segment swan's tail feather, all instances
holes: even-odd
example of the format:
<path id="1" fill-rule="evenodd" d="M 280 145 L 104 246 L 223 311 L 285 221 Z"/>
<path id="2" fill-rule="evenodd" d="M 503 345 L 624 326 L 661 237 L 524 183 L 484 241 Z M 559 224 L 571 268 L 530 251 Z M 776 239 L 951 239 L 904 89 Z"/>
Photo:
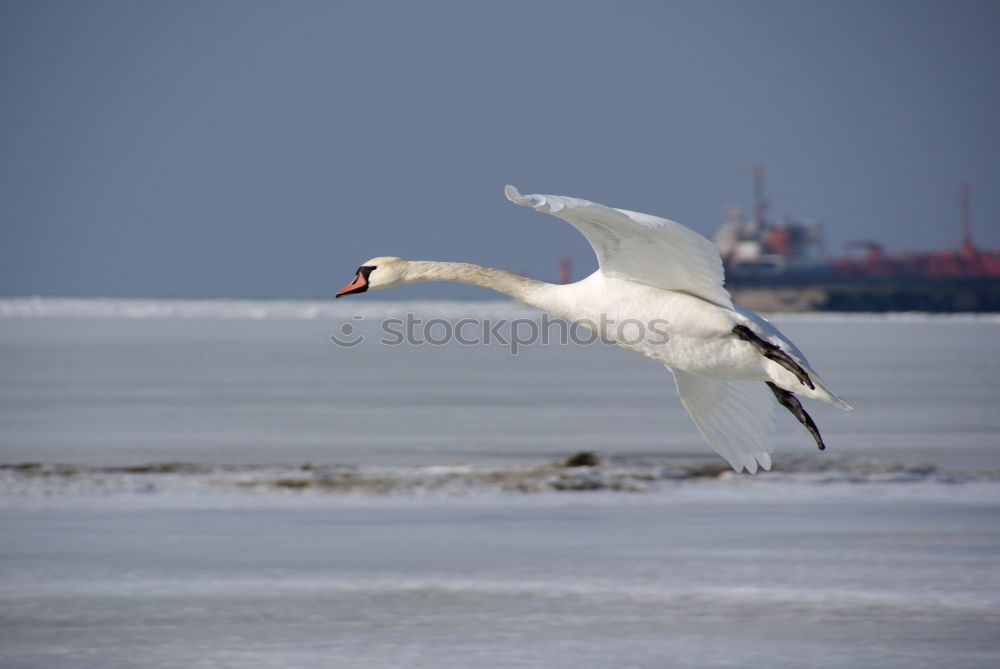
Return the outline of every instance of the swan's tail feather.
<path id="1" fill-rule="evenodd" d="M 679 397 L 698 430 L 714 449 L 738 472 L 744 469 L 751 473 L 757 472 L 758 465 L 765 470 L 770 470 L 772 448 L 769 437 L 773 427 L 774 400 L 764 384 L 711 378 L 668 367 L 674 376 Z"/>
<path id="2" fill-rule="evenodd" d="M 834 393 L 813 373 L 813 379 L 817 387 L 816 389 L 820 391 L 816 398 L 826 402 L 846 411 L 853 411 L 853 406 Z"/>
<path id="3" fill-rule="evenodd" d="M 854 410 L 852 406 L 832 391 L 808 364 L 803 364 L 804 369 L 815 386 L 811 389 L 797 383 L 787 376 L 784 369 L 780 369 L 772 365 L 769 370 L 770 382 L 780 381 L 778 385 L 786 390 L 808 398 L 823 401 L 846 411 Z"/>

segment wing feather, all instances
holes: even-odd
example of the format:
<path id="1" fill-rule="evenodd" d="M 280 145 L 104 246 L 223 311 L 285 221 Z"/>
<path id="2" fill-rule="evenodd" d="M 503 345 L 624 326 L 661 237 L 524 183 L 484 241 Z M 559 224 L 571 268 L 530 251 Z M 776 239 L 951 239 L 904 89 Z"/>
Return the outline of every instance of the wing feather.
<path id="1" fill-rule="evenodd" d="M 674 376 L 679 397 L 698 430 L 714 449 L 738 472 L 745 468 L 750 473 L 757 472 L 758 465 L 767 471 L 771 468 L 770 454 L 773 450 L 769 437 L 772 430 L 774 401 L 764 383 L 715 379 L 668 367 Z"/>
<path id="2" fill-rule="evenodd" d="M 732 307 L 731 297 L 724 287 L 724 269 L 715 245 L 701 235 L 675 222 L 647 214 L 609 207 L 578 198 L 548 195 L 521 195 L 514 186 L 506 186 L 505 193 L 512 202 L 561 218 L 575 227 L 585 236 L 597 255 L 601 270 L 607 274 L 661 288 L 689 293 L 721 306 Z"/>

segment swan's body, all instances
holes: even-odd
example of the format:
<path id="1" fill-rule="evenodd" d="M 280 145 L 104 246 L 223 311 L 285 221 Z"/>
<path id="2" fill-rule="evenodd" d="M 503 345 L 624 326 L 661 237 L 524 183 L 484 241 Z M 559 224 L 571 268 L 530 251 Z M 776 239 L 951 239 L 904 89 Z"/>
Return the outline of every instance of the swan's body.
<path id="1" fill-rule="evenodd" d="M 722 262 L 712 242 L 677 223 L 640 213 L 614 209 L 580 199 L 545 195 L 522 196 L 511 186 L 506 187 L 509 200 L 565 219 L 585 235 L 599 257 L 600 268 L 584 280 L 566 285 L 544 283 L 499 270 L 463 263 L 412 261 L 389 257 L 374 258 L 359 268 L 354 280 L 336 296 L 425 281 L 452 281 L 482 286 L 508 295 L 518 301 L 593 330 L 622 347 L 666 365 L 674 375 L 679 396 L 702 435 L 737 471 L 771 467 L 769 433 L 775 397 L 806 426 L 823 449 L 819 431 L 791 393 L 825 401 L 845 409 L 851 408 L 823 384 L 800 351 L 764 318 L 734 305 L 723 285 Z"/>

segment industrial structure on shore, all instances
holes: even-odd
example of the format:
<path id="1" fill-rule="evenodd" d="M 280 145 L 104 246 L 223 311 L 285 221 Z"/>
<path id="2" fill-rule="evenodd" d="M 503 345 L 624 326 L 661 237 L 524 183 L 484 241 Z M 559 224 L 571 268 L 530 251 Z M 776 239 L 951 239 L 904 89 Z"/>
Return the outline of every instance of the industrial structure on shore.
<path id="1" fill-rule="evenodd" d="M 1000 250 L 981 250 L 974 245 L 971 236 L 970 190 L 966 183 L 961 186 L 960 207 L 961 241 L 955 250 L 887 254 L 879 242 L 868 240 L 847 242 L 843 255 L 829 256 L 825 253 L 821 226 L 818 222 L 767 218 L 769 204 L 764 195 L 764 169 L 756 166 L 753 170 L 754 204 L 752 217 L 746 218 L 738 208 L 729 208 L 715 239 L 726 268 L 727 287 L 737 303 L 756 311 L 901 311 L 968 312 L 1000 311 Z"/>

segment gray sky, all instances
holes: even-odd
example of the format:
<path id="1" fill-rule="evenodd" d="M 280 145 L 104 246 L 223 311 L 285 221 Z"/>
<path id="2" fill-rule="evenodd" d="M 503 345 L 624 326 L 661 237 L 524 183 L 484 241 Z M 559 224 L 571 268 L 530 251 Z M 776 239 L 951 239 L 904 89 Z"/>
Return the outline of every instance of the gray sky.
<path id="1" fill-rule="evenodd" d="M 578 274 L 595 266 L 588 247 L 568 225 L 505 202 L 501 187 L 512 182 L 525 192 L 566 194 L 665 216 L 711 236 L 726 205 L 750 202 L 749 166 L 765 164 L 774 213 L 824 220 L 830 251 L 850 239 L 879 239 L 895 250 L 953 247 L 958 242 L 958 182 L 973 184 L 974 239 L 982 246 L 1000 246 L 1000 3 L 896 1 L 778 2 L 414 2 L 92 1 L 1 0 L 0 10 L 0 294 L 228 297 L 325 297 L 348 281 L 360 262 L 377 255 L 477 262 L 554 280 L 558 256 L 574 255 Z M 387 297 L 489 296 L 471 288 L 426 285 L 393 290 Z"/>

